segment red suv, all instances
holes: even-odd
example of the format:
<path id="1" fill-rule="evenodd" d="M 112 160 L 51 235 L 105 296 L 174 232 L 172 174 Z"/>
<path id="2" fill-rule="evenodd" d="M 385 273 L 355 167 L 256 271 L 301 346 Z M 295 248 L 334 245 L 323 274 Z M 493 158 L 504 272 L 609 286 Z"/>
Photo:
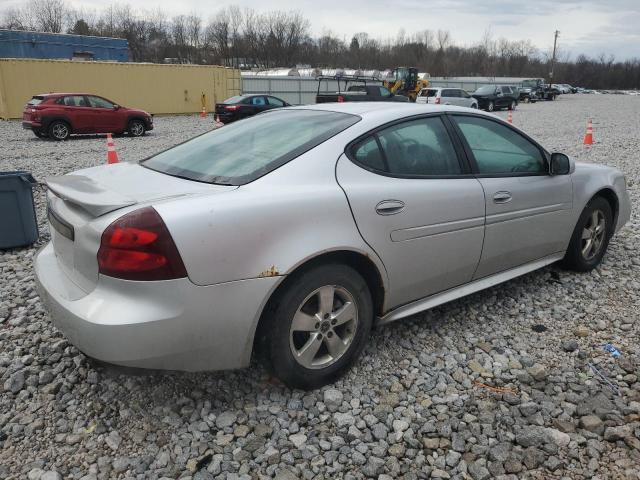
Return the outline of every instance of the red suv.
<path id="1" fill-rule="evenodd" d="M 32 130 L 39 138 L 48 137 L 58 141 L 67 139 L 70 134 L 108 133 L 120 134 L 126 132 L 133 136 L 143 136 L 147 130 L 153 130 L 153 117 L 145 111 L 123 107 L 102 97 L 90 94 L 68 93 L 51 93 L 34 96 L 26 105 L 23 114 L 23 128 Z"/>

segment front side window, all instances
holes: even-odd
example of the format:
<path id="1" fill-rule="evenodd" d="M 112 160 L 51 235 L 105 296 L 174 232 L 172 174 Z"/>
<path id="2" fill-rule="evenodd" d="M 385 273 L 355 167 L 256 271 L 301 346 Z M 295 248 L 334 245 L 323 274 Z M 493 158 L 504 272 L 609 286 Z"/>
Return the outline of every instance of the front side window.
<path id="1" fill-rule="evenodd" d="M 142 166 L 171 175 L 203 182 L 233 185 L 245 184 L 262 176 L 308 151 L 359 121 L 359 116 L 335 112 L 297 109 L 279 109 L 251 117 L 240 122 L 229 124 L 169 149 L 141 162 Z"/>
<path id="2" fill-rule="evenodd" d="M 481 95 L 487 95 L 494 94 L 497 88 L 491 85 L 486 85 L 488 86 L 483 86 L 477 89 L 475 93 Z"/>
<path id="3" fill-rule="evenodd" d="M 459 96 L 463 98 L 471 98 L 471 97 L 467 92 L 463 90 L 459 90 Z"/>
<path id="4" fill-rule="evenodd" d="M 102 98 L 93 96 L 88 97 L 91 107 L 96 108 L 109 109 L 113 109 L 114 105 L 114 104 Z"/>
<path id="5" fill-rule="evenodd" d="M 546 163 L 540 149 L 530 141 L 515 131 L 494 121 L 482 118 L 454 115 L 453 119 L 457 123 L 473 154 L 480 174 L 504 174 L 514 173 L 547 174 Z"/>
<path id="6" fill-rule="evenodd" d="M 441 119 L 437 117 L 432 117 L 413 120 L 397 124 L 377 132 L 367 140 L 359 144 L 352 150 L 354 160 L 366 167 L 386 173 L 403 176 L 435 176 L 460 174 L 461 170 L 457 156 L 447 131 Z M 376 153 L 376 145 L 380 149 Z"/>
<path id="7" fill-rule="evenodd" d="M 510 94 L 511 92 L 511 91 L 510 87 L 506 86 L 502 86 L 501 89 L 502 89 L 502 93 Z"/>

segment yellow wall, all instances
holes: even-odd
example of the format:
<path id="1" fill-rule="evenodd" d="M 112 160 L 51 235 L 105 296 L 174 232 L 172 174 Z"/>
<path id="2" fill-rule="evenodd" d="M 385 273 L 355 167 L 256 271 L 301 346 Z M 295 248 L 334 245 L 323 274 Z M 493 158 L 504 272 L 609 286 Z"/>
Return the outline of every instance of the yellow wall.
<path id="1" fill-rule="evenodd" d="M 98 94 L 124 106 L 140 108 L 154 114 L 166 114 L 200 112 L 202 107 L 202 95 L 205 94 L 207 112 L 211 112 L 215 104 L 241 92 L 240 70 L 214 66 L 101 62 L 83 62 L 60 60 L 14 59 L 0 59 L 0 118 L 21 118 L 24 105 L 33 95 L 51 92 L 77 92 Z"/>

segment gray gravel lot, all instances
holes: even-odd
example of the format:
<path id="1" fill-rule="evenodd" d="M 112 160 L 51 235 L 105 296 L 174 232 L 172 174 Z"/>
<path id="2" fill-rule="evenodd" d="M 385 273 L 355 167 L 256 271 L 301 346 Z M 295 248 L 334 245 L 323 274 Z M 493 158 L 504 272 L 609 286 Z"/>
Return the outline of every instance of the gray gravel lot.
<path id="1" fill-rule="evenodd" d="M 80 353 L 51 325 L 34 289 L 32 259 L 37 247 L 48 240 L 41 192 L 36 198 L 42 239 L 35 247 L 0 252 L 0 478 L 59 479 L 133 478 L 260 479 L 453 478 L 457 479 L 640 478 L 640 254 L 637 247 L 640 239 L 640 97 L 600 95 L 563 95 L 558 101 L 519 106 L 513 121 L 553 150 L 568 152 L 579 160 L 615 165 L 626 173 L 634 208 L 632 222 L 613 239 L 602 266 L 589 274 L 568 273 L 553 266 L 375 331 L 360 363 L 340 382 L 316 392 L 291 391 L 272 381 L 258 365 L 244 371 L 196 374 L 151 372 L 142 375 L 97 365 Z M 40 178 L 106 162 L 104 137 L 75 138 L 61 143 L 39 140 L 15 121 L 0 123 L 0 171 L 25 169 Z M 156 129 L 143 139 L 115 138 L 121 160 L 134 161 L 207 130 L 213 122 L 194 116 L 156 118 Z M 582 146 L 587 116 L 593 115 L 596 144 L 590 148 Z M 617 360 L 601 348 L 612 342 L 623 354 Z M 589 363 L 595 366 L 619 393 L 592 372 Z"/>

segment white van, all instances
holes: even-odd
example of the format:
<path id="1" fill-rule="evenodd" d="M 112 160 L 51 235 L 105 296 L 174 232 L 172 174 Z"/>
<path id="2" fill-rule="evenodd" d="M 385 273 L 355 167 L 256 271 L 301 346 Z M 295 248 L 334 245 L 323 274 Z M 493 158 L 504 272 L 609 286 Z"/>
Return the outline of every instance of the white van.
<path id="1" fill-rule="evenodd" d="M 430 87 L 422 89 L 416 99 L 416 103 L 438 104 L 449 105 L 454 105 L 478 109 L 478 101 L 466 92 L 465 90 L 456 88 L 448 88 Z"/>

